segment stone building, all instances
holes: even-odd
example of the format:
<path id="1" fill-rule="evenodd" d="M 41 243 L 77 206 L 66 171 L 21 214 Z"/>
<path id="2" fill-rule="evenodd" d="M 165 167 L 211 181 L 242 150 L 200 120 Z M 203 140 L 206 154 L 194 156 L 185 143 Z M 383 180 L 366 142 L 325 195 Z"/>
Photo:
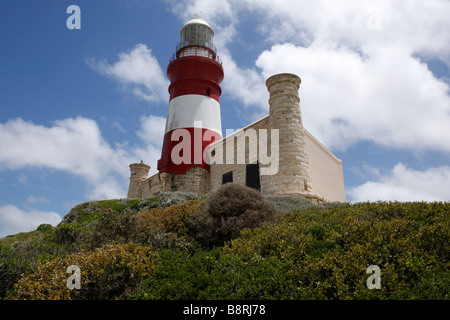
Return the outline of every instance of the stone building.
<path id="1" fill-rule="evenodd" d="M 172 138 L 170 143 L 171 153 L 166 151 L 168 147 L 164 146 L 161 158 L 164 159 L 164 168 L 174 168 L 170 170 L 161 170 L 162 165 L 158 164 L 159 172 L 148 178 L 150 166 L 142 162 L 130 164 L 131 175 L 128 198 L 146 198 L 163 192 L 176 191 L 190 192 L 199 195 L 204 195 L 229 182 L 246 185 L 259 190 L 265 195 L 298 195 L 317 203 L 332 201 L 345 202 L 345 196 L 342 161 L 336 157 L 303 127 L 298 93 L 301 81 L 299 77 L 293 74 L 284 73 L 275 75 L 267 79 L 266 84 L 269 94 L 269 114 L 255 122 L 221 139 L 220 129 L 220 115 L 207 115 L 206 123 L 213 116 L 215 127 L 213 134 L 206 134 L 210 128 L 201 127 L 201 121 L 190 125 L 185 119 L 191 115 L 183 114 L 183 119 L 174 122 L 174 111 L 169 107 L 170 125 L 175 122 L 182 122 L 183 126 L 176 128 L 166 126 L 165 145 L 169 135 L 176 129 L 191 133 L 202 128 L 201 136 L 215 136 L 212 140 L 196 142 L 199 146 L 195 145 L 196 138 L 187 146 L 192 148 L 192 160 L 202 152 L 202 162 L 174 164 L 170 162 L 169 155 L 173 156 L 174 144 Z M 214 83 L 209 79 L 195 79 L 199 83 L 210 83 L 206 89 L 206 98 L 217 109 L 220 93 L 220 78 L 217 74 L 219 61 L 212 43 L 212 30 L 202 17 L 195 15 L 181 30 L 183 43 L 186 51 L 177 48 L 177 59 L 196 59 L 196 63 L 212 63 L 206 59 L 213 60 L 216 74 Z M 192 97 L 202 102 L 203 106 L 189 106 L 195 110 L 189 112 L 198 115 L 193 120 L 202 120 L 201 112 L 195 112 L 204 108 L 204 98 L 196 87 L 205 88 L 182 80 L 171 83 L 172 89 L 175 85 L 183 93 L 177 96 L 179 105 L 183 106 L 183 101 L 193 101 Z M 199 32 L 209 32 L 207 44 L 198 51 L 198 39 L 190 43 L 183 38 L 187 28 L 195 28 Z M 212 99 L 210 95 L 210 86 L 217 95 Z M 193 75 L 187 76 L 182 74 L 192 82 Z M 189 93 L 183 86 L 195 91 Z M 169 63 L 168 72 L 174 68 Z M 192 48 L 195 41 L 195 52 Z"/>

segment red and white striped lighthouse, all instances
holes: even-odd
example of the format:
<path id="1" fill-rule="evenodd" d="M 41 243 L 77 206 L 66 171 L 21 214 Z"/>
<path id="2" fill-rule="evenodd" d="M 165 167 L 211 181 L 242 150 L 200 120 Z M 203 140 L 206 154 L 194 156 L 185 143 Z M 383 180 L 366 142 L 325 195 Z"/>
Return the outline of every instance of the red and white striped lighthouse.
<path id="1" fill-rule="evenodd" d="M 158 169 L 160 173 L 183 174 L 192 167 L 200 167 L 209 171 L 209 165 L 204 161 L 203 154 L 205 148 L 213 142 L 221 139 L 222 135 L 219 98 L 221 94 L 220 84 L 224 76 L 223 68 L 216 52 L 216 48 L 213 43 L 214 32 L 207 22 L 199 15 L 194 15 L 180 30 L 181 39 L 167 69 L 167 76 L 171 83 L 169 87 L 170 99 L 164 139 L 161 158 L 158 162 Z M 185 146 L 189 143 L 190 149 L 176 147 L 181 143 Z M 173 158 L 183 156 L 184 161 L 180 162 Z"/>

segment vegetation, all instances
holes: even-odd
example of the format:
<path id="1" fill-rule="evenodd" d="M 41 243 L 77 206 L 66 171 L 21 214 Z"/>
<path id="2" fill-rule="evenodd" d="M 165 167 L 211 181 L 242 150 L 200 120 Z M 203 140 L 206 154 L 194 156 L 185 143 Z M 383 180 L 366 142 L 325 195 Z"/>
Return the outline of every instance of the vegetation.
<path id="1" fill-rule="evenodd" d="M 203 207 L 191 219 L 190 224 L 194 238 L 207 247 L 220 246 L 234 238 L 238 237 L 241 230 L 245 228 L 252 228 L 260 226 L 262 223 L 272 221 L 276 213 L 274 205 L 266 200 L 262 194 L 254 189 L 232 183 L 228 183 L 223 186 L 213 193 Z"/>
<path id="2" fill-rule="evenodd" d="M 143 200 L 127 199 L 87 202 L 74 207 L 58 226 L 42 225 L 34 231 L 0 239 L 0 299 L 449 299 L 450 285 L 450 204 L 441 202 L 388 202 L 314 205 L 301 198 L 292 196 L 263 197 L 259 192 L 229 183 L 203 200 L 189 194 L 170 193 Z M 66 272 L 69 265 L 78 265 L 81 271 L 81 289 L 68 289 L 65 282 L 70 275 Z M 370 275 L 366 271 L 370 265 L 377 265 L 381 271 L 381 289 L 368 290 L 366 282 Z"/>
<path id="3" fill-rule="evenodd" d="M 22 278 L 14 286 L 14 290 L 9 294 L 9 299 L 103 299 L 126 298 L 136 287 L 144 277 L 149 277 L 154 268 L 156 257 L 150 246 L 141 246 L 130 243 L 118 245 L 108 245 L 103 248 L 98 248 L 90 252 L 83 251 L 60 258 L 54 258 L 44 264 L 39 263 L 35 271 Z M 78 266 L 84 275 L 80 280 L 80 290 L 69 290 L 67 283 L 68 274 L 66 273 L 67 268 L 72 265 Z"/>

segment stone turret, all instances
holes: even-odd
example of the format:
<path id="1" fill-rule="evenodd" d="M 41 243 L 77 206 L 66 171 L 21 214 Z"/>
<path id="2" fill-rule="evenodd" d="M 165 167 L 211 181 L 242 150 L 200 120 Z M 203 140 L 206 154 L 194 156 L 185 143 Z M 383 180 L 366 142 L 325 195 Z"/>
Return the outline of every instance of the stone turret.
<path id="1" fill-rule="evenodd" d="M 265 193 L 272 194 L 292 194 L 301 195 L 315 202 L 320 202 L 324 200 L 320 197 L 312 194 L 312 182 L 310 174 L 308 156 L 305 144 L 305 138 L 300 109 L 298 92 L 301 81 L 299 77 L 293 74 L 284 73 L 275 75 L 267 79 L 266 84 L 268 90 L 270 94 L 269 103 L 270 107 L 269 116 L 269 129 L 279 129 L 279 168 L 278 173 L 269 177 L 270 181 L 266 187 Z M 270 143 L 276 143 L 274 140 Z"/>
<path id="2" fill-rule="evenodd" d="M 143 180 L 144 180 L 148 177 L 149 169 L 150 171 L 150 166 L 146 164 L 141 161 L 141 163 L 134 163 L 129 165 L 131 173 L 128 194 L 128 198 L 139 198 L 142 196 L 140 190 L 140 186 Z"/>

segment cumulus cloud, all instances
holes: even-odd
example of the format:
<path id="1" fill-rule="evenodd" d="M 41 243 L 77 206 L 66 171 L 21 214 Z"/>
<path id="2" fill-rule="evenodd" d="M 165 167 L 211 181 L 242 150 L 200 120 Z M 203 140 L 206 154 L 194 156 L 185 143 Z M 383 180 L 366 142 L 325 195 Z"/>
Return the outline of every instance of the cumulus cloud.
<path id="1" fill-rule="evenodd" d="M 381 200 L 386 201 L 450 201 L 450 196 L 448 190 L 450 183 L 450 166 L 445 166 L 433 168 L 429 168 L 423 171 L 414 170 L 399 162 L 393 169 L 381 175 L 375 181 L 368 181 L 361 185 L 348 190 L 347 193 L 350 197 L 352 202 L 373 201 Z"/>
<path id="2" fill-rule="evenodd" d="M 124 169 L 120 167 L 126 155 L 125 150 L 115 150 L 103 139 L 97 124 L 94 120 L 80 117 L 54 121 L 52 127 L 47 127 L 23 120 L 19 118 L 10 120 L 4 124 L 0 124 L 0 149 L 8 151 L 0 153 L 0 168 L 15 169 L 30 167 L 50 168 L 70 172 L 82 176 L 93 186 L 92 196 L 115 197 L 123 193 L 121 189 L 115 184 L 110 185 L 107 193 L 99 192 L 99 186 L 107 182 L 108 174 L 114 171 L 125 174 Z"/>
<path id="3" fill-rule="evenodd" d="M 36 209 L 23 210 L 13 205 L 6 205 L 4 206 L 0 206 L 0 238 L 11 234 L 15 234 L 21 232 L 25 232 L 36 229 L 39 225 L 45 223 L 50 224 L 54 226 L 58 224 L 62 219 L 60 215 L 55 212 L 50 212 L 35 210 Z"/>
<path id="4" fill-rule="evenodd" d="M 231 20 L 235 22 L 234 17 L 235 19 L 236 5 L 238 4 L 233 1 L 213 0 L 202 0 L 190 1 L 186 0 L 182 1 L 176 0 L 167 0 L 170 4 L 171 11 L 179 17 L 183 23 L 187 21 L 193 14 L 198 13 L 205 17 L 208 17 L 208 21 L 212 21 L 219 25 L 226 24 Z"/>
<path id="5" fill-rule="evenodd" d="M 141 128 L 137 132 L 137 134 L 141 139 L 143 143 L 141 147 L 137 147 L 132 150 L 133 157 L 134 161 L 138 161 L 142 160 L 146 163 L 152 167 L 149 172 L 149 176 L 150 175 L 157 173 L 157 162 L 160 158 L 161 154 L 163 140 L 165 131 L 166 117 L 150 115 L 141 117 Z"/>
<path id="6" fill-rule="evenodd" d="M 371 0 L 349 0 L 344 3 L 331 0 L 321 0 L 312 2 L 307 0 L 299 0 L 294 2 L 289 0 L 280 0 L 275 2 L 270 0 L 228 0 L 234 12 L 228 14 L 236 16 L 241 12 L 254 12 L 260 16 L 259 30 L 274 44 L 288 41 L 297 45 L 307 46 L 314 41 L 319 41 L 323 43 L 344 43 L 357 50 L 365 51 L 395 44 L 402 46 L 408 52 L 417 52 L 435 55 L 450 65 L 450 49 L 448 45 L 450 36 L 447 31 L 450 27 L 450 22 L 447 17 L 450 13 L 450 2 L 443 0 L 432 0 L 425 2 L 419 0 L 403 1 L 381 0 L 375 2 Z M 196 0 L 190 6 L 198 5 Z"/>
<path id="7" fill-rule="evenodd" d="M 122 84 L 135 95 L 145 100 L 154 102 L 167 100 L 167 92 L 168 82 L 156 58 L 152 55 L 151 50 L 145 44 L 137 44 L 135 47 L 127 52 L 121 52 L 118 56 L 119 60 L 111 64 L 104 60 L 99 60 L 92 58 L 86 61 L 89 66 L 94 70 L 105 76 L 110 77 L 118 81 Z"/>
<path id="8" fill-rule="evenodd" d="M 406 53 L 396 46 L 374 53 L 369 57 L 364 57 L 346 47 L 330 50 L 314 43 L 308 48 L 287 44 L 273 46 L 258 57 L 257 64 L 266 75 L 282 72 L 298 73 L 303 79 L 300 92 L 302 112 L 306 126 L 325 144 L 331 147 L 343 149 L 359 141 L 373 141 L 380 145 L 390 147 L 412 149 L 426 149 L 450 151 L 450 99 L 448 92 L 449 88 L 446 83 L 434 77 L 425 64 Z"/>
<path id="9" fill-rule="evenodd" d="M 244 68 L 239 67 L 228 52 L 224 50 L 221 54 L 223 65 L 226 71 L 226 76 L 222 85 L 224 92 L 231 93 L 232 97 L 242 102 L 244 106 L 255 106 L 268 113 L 268 94 L 265 85 L 265 81 L 262 75 L 254 69 Z"/>
<path id="10" fill-rule="evenodd" d="M 20 118 L 10 120 L 4 124 L 0 124 L 0 150 L 8 150 L 0 153 L 0 169 L 10 169 L 15 170 L 28 167 L 43 168 L 49 168 L 69 172 L 80 176 L 87 181 L 90 187 L 86 195 L 87 199 L 121 198 L 126 196 L 126 192 L 129 173 L 128 165 L 141 159 L 148 163 L 155 163 L 160 155 L 160 146 L 164 132 L 165 118 L 153 116 L 141 118 L 141 127 L 137 134 L 142 140 L 140 144 L 135 146 L 121 145 L 111 146 L 104 140 L 96 122 L 91 119 L 80 117 L 54 121 L 52 126 L 47 127 L 24 121 Z M 30 197 L 31 202 L 39 199 Z"/>
<path id="11" fill-rule="evenodd" d="M 174 12 L 185 18 L 187 12 L 202 12 L 218 32 L 215 38 L 221 46 L 219 54 L 223 56 L 227 74 L 223 84 L 224 90 L 246 105 L 254 105 L 264 112 L 268 109 L 263 79 L 280 72 L 298 73 L 303 82 L 300 91 L 301 103 L 305 126 L 322 142 L 329 147 L 344 150 L 360 141 L 372 141 L 380 145 L 395 148 L 450 151 L 450 89 L 448 83 L 432 74 L 427 65 L 421 62 L 420 57 L 438 59 L 450 66 L 450 35 L 446 30 L 450 30 L 450 2 L 435 0 L 427 2 L 419 1 L 402 2 L 385 0 L 373 1 L 350 0 L 343 3 L 330 0 L 312 1 L 301 0 L 293 2 L 288 0 L 273 1 L 231 0 L 220 2 L 221 13 L 211 8 L 205 0 L 179 2 Z M 271 47 L 260 54 L 254 68 L 244 68 L 234 61 L 230 47 L 239 37 L 239 22 L 251 14 L 257 29 Z"/>
<path id="12" fill-rule="evenodd" d="M 166 123 L 166 118 L 159 116 L 150 115 L 148 116 L 142 116 L 140 120 L 141 120 L 141 128 L 137 131 L 137 135 L 147 144 L 155 145 L 153 146 L 158 147 L 162 147 L 162 143 L 163 141 Z"/>

